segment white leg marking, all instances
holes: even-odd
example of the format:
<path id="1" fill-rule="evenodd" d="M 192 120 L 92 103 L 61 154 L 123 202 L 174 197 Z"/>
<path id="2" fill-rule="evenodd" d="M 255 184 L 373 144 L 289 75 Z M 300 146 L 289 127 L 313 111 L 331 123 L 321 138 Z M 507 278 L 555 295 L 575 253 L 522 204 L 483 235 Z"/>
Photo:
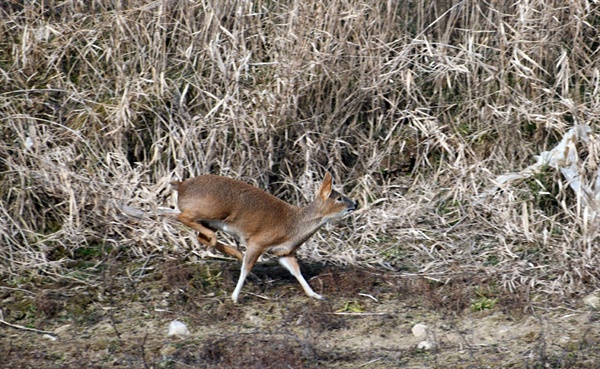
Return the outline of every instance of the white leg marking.
<path id="1" fill-rule="evenodd" d="M 247 276 L 250 272 L 262 252 L 260 248 L 254 247 L 253 248 L 251 244 L 247 249 L 247 250 L 243 258 L 240 276 L 238 282 L 234 291 L 231 297 L 234 302 L 237 302 L 238 298 Z"/>
<path id="2" fill-rule="evenodd" d="M 234 302 L 237 303 L 239 295 L 243 286 L 248 273 L 246 271 L 246 262 L 245 257 L 242 264 L 240 276 L 235 289 L 231 297 Z"/>
<path id="3" fill-rule="evenodd" d="M 285 256 L 279 258 L 279 263 L 283 266 L 298 280 L 306 294 L 310 297 L 317 299 L 323 299 L 323 297 L 315 292 L 313 290 L 307 282 L 302 275 L 300 270 L 296 258 L 293 256 Z"/>

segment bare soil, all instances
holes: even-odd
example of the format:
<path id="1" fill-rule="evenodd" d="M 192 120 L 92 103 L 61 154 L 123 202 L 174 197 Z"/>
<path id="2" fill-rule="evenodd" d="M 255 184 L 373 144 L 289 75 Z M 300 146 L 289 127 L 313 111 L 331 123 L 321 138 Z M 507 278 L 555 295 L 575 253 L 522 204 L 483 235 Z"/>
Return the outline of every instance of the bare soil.
<path id="1" fill-rule="evenodd" d="M 297 282 L 280 266 L 268 261 L 257 266 L 244 288 L 240 303 L 234 305 L 229 298 L 236 281 L 239 265 L 234 261 L 204 260 L 200 262 L 166 261 L 162 258 L 142 265 L 127 264 L 116 260 L 99 265 L 77 266 L 81 272 L 75 280 L 74 275 L 0 284 L 0 302 L 4 321 L 13 325 L 0 324 L 0 368 L 352 368 L 598 368 L 600 361 L 600 323 L 598 313 L 584 306 L 579 297 L 550 300 L 539 294 L 507 291 L 494 286 L 493 281 L 474 275 L 457 275 L 442 282 L 426 278 L 365 269 L 303 264 L 304 273 L 316 291 L 328 297 L 327 301 L 316 301 L 305 296 Z M 184 322 L 191 332 L 186 336 L 167 336 L 168 328 L 173 319 Z M 417 322 L 429 326 L 428 337 L 416 338 L 410 330 Z M 417 347 L 425 339 L 434 346 L 426 350 Z M 30 328 L 48 333 L 30 331 L 23 328 Z"/>

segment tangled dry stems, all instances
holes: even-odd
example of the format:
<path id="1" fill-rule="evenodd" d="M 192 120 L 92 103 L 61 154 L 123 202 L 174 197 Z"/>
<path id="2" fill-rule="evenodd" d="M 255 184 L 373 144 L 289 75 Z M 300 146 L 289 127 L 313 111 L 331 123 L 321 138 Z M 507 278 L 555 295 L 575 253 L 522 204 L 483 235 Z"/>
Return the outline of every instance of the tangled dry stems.
<path id="1" fill-rule="evenodd" d="M 375 2 L 355 0 L 332 2 L 244 2 L 203 0 L 191 2 L 26 2 L 15 0 L 0 4 L 0 206 L 0 274 L 8 279 L 41 273 L 62 277 L 78 249 L 98 249 L 102 255 L 115 251 L 141 260 L 162 253 L 206 256 L 190 233 L 161 218 L 131 219 L 118 212 L 116 205 L 123 202 L 151 211 L 160 206 L 172 206 L 168 181 L 210 172 L 241 178 L 296 204 L 308 201 L 325 169 L 332 171 L 342 190 L 361 201 L 362 211 L 319 234 L 302 249 L 303 258 L 390 268 L 448 280 L 456 269 L 496 276 L 502 286 L 513 289 L 526 286 L 552 293 L 574 293 L 598 282 L 599 259 L 593 248 L 598 232 L 598 218 L 591 216 L 555 169 L 482 198 L 498 174 L 519 170 L 531 163 L 533 155 L 551 148 L 572 124 L 588 124 L 595 129 L 599 114 L 598 34 L 600 11 L 591 1 L 446 2 Z M 597 172 L 596 139 L 579 158 L 591 182 Z"/>

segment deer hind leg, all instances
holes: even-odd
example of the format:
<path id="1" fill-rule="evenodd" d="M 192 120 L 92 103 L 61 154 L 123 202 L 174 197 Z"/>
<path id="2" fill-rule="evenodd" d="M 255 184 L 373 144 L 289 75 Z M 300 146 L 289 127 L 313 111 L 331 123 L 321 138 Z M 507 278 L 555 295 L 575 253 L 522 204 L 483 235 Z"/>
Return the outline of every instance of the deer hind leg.
<path id="1" fill-rule="evenodd" d="M 324 299 L 322 296 L 313 291 L 313 290 L 304 278 L 301 273 L 297 259 L 294 255 L 287 255 L 279 258 L 279 263 L 283 266 L 290 271 L 290 272 L 299 282 L 306 294 L 310 297 L 317 299 Z"/>
<path id="2" fill-rule="evenodd" d="M 218 242 L 215 231 L 195 221 L 192 217 L 188 216 L 185 212 L 183 212 L 177 216 L 177 220 L 198 232 L 197 238 L 199 242 L 207 246 L 216 248 L 218 250 L 223 253 L 234 257 L 240 261 L 244 260 L 241 252 L 235 247 L 231 246 Z"/>
<path id="3" fill-rule="evenodd" d="M 240 261 L 241 262 L 243 262 L 243 254 L 235 247 L 221 243 L 218 240 L 214 246 L 220 252 L 230 256 L 234 257 Z M 207 244 L 205 240 L 206 239 L 201 238 L 200 233 L 197 238 L 200 242 L 209 246 L 212 246 L 208 244 Z"/>
<path id="4" fill-rule="evenodd" d="M 200 242 L 204 244 L 212 247 L 216 247 L 217 243 L 216 233 L 212 230 L 195 221 L 195 219 L 187 215 L 186 212 L 182 212 L 175 218 L 179 221 L 185 225 L 193 229 L 199 233 L 197 237 Z"/>
<path id="5" fill-rule="evenodd" d="M 244 284 L 246 278 L 249 273 L 262 253 L 262 249 L 249 246 L 247 249 L 246 253 L 243 258 L 242 263 L 241 271 L 239 279 L 235 289 L 231 297 L 234 302 L 237 303 L 241 290 Z"/>

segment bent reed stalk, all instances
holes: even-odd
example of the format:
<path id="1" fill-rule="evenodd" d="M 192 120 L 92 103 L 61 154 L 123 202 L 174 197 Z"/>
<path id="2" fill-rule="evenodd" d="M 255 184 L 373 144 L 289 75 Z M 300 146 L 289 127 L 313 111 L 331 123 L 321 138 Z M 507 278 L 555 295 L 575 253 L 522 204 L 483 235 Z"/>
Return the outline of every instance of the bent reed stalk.
<path id="1" fill-rule="evenodd" d="M 481 196 L 499 174 L 518 171 L 530 164 L 535 154 L 553 147 L 574 123 L 587 123 L 597 132 L 600 83 L 598 52 L 599 7 L 588 1 L 550 1 L 480 2 L 476 1 L 384 2 L 349 0 L 334 2 L 213 1 L 153 2 L 134 0 L 127 2 L 6 2 L 0 6 L 0 225 L 0 277 L 9 280 L 40 273 L 60 278 L 68 273 L 68 261 L 78 258 L 78 249 L 96 249 L 102 256 L 114 250 L 135 259 L 165 252 L 206 256 L 192 235 L 159 218 L 131 219 L 118 212 L 116 204 L 127 203 L 149 210 L 173 205 L 167 183 L 209 172 L 242 179 L 294 203 L 306 203 L 323 172 L 330 169 L 347 194 L 358 199 L 363 208 L 355 217 L 307 244 L 301 257 L 330 262 L 360 264 L 412 273 L 453 276 L 457 272 L 490 274 L 507 288 L 533 287 L 551 293 L 571 293 L 598 283 L 599 260 L 593 249 L 598 233 L 598 219 L 591 218 L 556 170 L 550 169 L 485 198 Z M 582 151 L 581 158 L 586 177 L 597 173 L 597 135 Z M 191 251 L 176 249 L 178 244 L 191 244 Z"/>

